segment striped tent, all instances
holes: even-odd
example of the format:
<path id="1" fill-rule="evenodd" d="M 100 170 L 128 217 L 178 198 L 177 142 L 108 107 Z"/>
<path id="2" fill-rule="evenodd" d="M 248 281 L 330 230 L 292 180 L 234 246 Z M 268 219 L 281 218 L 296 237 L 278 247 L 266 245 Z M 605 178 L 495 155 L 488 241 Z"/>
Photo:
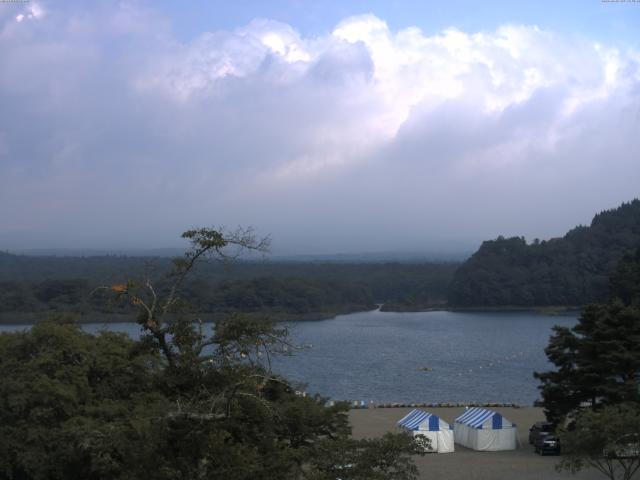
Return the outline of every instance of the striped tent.
<path id="1" fill-rule="evenodd" d="M 454 444 L 453 429 L 448 423 L 437 416 L 428 412 L 418 409 L 414 409 L 407 415 L 397 422 L 398 427 L 411 431 L 414 436 L 420 435 L 424 436 L 430 440 L 430 451 L 441 453 L 448 453 L 454 451 Z"/>
<path id="2" fill-rule="evenodd" d="M 455 419 L 454 428 L 454 434 L 455 442 L 466 447 L 476 450 L 488 451 L 511 450 L 516 449 L 516 425 L 503 417 L 500 413 L 486 409 L 475 407 L 468 409 L 461 415 Z"/>

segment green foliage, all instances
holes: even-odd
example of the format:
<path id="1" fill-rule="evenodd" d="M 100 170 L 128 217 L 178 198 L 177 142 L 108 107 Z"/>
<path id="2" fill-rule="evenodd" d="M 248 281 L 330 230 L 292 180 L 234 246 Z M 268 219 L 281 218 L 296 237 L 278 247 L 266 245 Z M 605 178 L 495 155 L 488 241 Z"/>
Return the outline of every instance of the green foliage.
<path id="1" fill-rule="evenodd" d="M 314 456 L 311 462 L 310 470 L 307 475 L 308 480 L 334 480 L 338 478 L 345 480 L 412 480 L 417 478 L 418 470 L 411 459 L 411 455 L 425 455 L 424 445 L 408 434 L 393 434 L 387 433 L 382 438 L 357 441 L 352 439 L 347 439 L 323 441 L 318 448 L 318 454 Z"/>
<path id="2" fill-rule="evenodd" d="M 94 336 L 82 332 L 77 325 L 52 322 L 38 323 L 31 331 L 0 334 L 0 374 L 4 380 L 0 386 L 0 479 L 118 479 L 231 478 L 235 479 L 326 478 L 327 466 L 312 463 L 329 452 L 337 459 L 346 445 L 358 464 L 357 476 L 343 478 L 415 478 L 415 467 L 409 457 L 416 449 L 414 444 L 398 436 L 360 442 L 350 439 L 345 404 L 326 407 L 324 398 L 298 396 L 284 379 L 271 374 L 262 364 L 256 349 L 270 349 L 282 333 L 268 328 L 266 322 L 253 322 L 236 316 L 216 330 L 209 353 L 199 357 L 177 356 L 176 367 L 169 367 L 151 342 L 135 342 L 120 334 L 104 333 Z"/>
<path id="3" fill-rule="evenodd" d="M 63 280 L 47 280 L 39 284 L 35 290 L 35 295 L 37 299 L 44 303 L 60 303 L 68 305 L 78 304 L 88 289 L 86 281 L 69 279 Z"/>
<path id="4" fill-rule="evenodd" d="M 0 334 L 0 376 L 4 379 L 0 386 L 0 478 L 10 479 L 123 478 L 120 474 L 138 461 L 133 444 L 141 443 L 150 432 L 154 417 L 167 407 L 166 399 L 153 390 L 153 376 L 159 366 L 158 356 L 136 344 L 122 334 L 104 333 L 95 337 L 82 332 L 76 325 L 50 321 L 36 325 L 28 332 Z"/>
<path id="5" fill-rule="evenodd" d="M 180 287 L 181 296 L 199 312 L 218 316 L 236 312 L 267 314 L 283 319 L 330 316 L 334 314 L 373 309 L 376 303 L 385 303 L 386 309 L 409 310 L 442 305 L 446 300 L 447 288 L 458 265 L 451 263 L 423 263 L 419 264 L 379 263 L 368 264 L 320 263 L 236 262 L 230 268 L 225 262 L 199 263 Z M 189 264 L 187 258 L 180 258 L 177 265 L 164 258 L 149 259 L 120 257 L 61 258 L 49 257 L 23 257 L 6 255 L 0 259 L 0 312 L 33 312 L 74 311 L 90 317 L 94 313 L 129 314 L 132 310 L 128 304 L 108 302 L 104 292 L 94 289 L 105 282 L 119 284 L 129 277 L 150 278 L 160 293 L 170 286 L 165 275 L 175 267 L 184 267 Z M 227 259 L 233 258 L 238 252 L 222 246 Z"/>
<path id="6" fill-rule="evenodd" d="M 609 303 L 591 305 L 584 308 L 577 325 L 572 328 L 556 327 L 545 351 L 550 361 L 556 366 L 556 370 L 534 374 L 542 381 L 541 390 L 548 420 L 559 423 L 586 402 L 593 407 L 603 404 L 616 404 L 626 402 L 640 402 L 639 382 L 640 370 L 640 299 L 637 295 L 640 278 L 640 254 L 623 258 L 613 278 L 613 298 Z M 632 296 L 626 292 L 635 292 Z"/>
<path id="7" fill-rule="evenodd" d="M 461 306 L 535 306 L 556 305 L 579 306 L 594 302 L 605 302 L 609 295 L 609 277 L 622 257 L 636 249 L 640 243 L 640 200 L 636 199 L 613 210 L 603 212 L 595 216 L 590 227 L 577 227 L 561 238 L 529 244 L 522 237 L 504 238 L 484 242 L 480 248 L 456 273 L 449 290 L 449 304 Z"/>
<path id="8" fill-rule="evenodd" d="M 551 421 L 560 422 L 569 414 L 578 410 L 581 405 L 588 403 L 593 407 L 603 404 L 615 404 L 627 402 L 640 402 L 639 382 L 640 376 L 640 296 L 638 296 L 640 281 L 640 250 L 634 256 L 625 256 L 612 278 L 612 298 L 607 304 L 596 304 L 585 307 L 576 326 L 572 328 L 556 327 L 545 351 L 550 361 L 556 366 L 556 370 L 534 375 L 542 381 L 541 390 L 547 415 Z"/>
<path id="9" fill-rule="evenodd" d="M 547 416 L 549 420 L 558 423 L 585 402 L 591 405 L 619 403 L 625 401 L 640 401 L 638 386 L 640 367 L 640 310 L 615 302 L 610 304 L 590 306 L 584 309 L 578 324 L 572 329 L 557 327 L 545 351 L 549 359 L 557 368 L 553 371 L 535 374 L 542 383 L 541 390 Z"/>
<path id="10" fill-rule="evenodd" d="M 640 249 L 636 254 L 625 256 L 612 277 L 611 299 L 608 303 L 590 305 L 584 308 L 578 324 L 574 328 L 557 327 L 545 351 L 550 361 L 556 366 L 556 370 L 534 374 L 542 381 L 541 390 L 547 419 L 561 426 L 559 430 L 563 459 L 557 467 L 575 473 L 587 467 L 595 468 L 612 480 L 619 478 L 629 480 L 640 466 Z"/>
<path id="11" fill-rule="evenodd" d="M 18 312 L 31 311 L 36 310 L 36 305 L 41 302 L 35 298 L 33 287 L 23 282 L 7 281 L 0 281 L 0 308 L 6 311 Z"/>
<path id="12" fill-rule="evenodd" d="M 215 324 L 213 334 L 208 334 L 199 320 L 190 315 L 178 292 L 199 259 L 227 255 L 218 248 L 260 249 L 265 244 L 248 236 L 219 236 L 204 229 L 188 235 L 194 239 L 194 247 L 169 275 L 165 286 L 157 291 L 149 280 L 129 281 L 102 289 L 116 300 L 138 310 L 138 321 L 144 333 L 138 342 L 120 334 L 104 333 L 94 336 L 82 332 L 77 325 L 59 320 L 36 324 L 30 331 L 0 334 L 0 479 L 148 479 L 155 480 L 212 478 L 242 480 L 331 478 L 337 464 L 318 463 L 320 457 L 341 460 L 346 453 L 355 466 L 351 478 L 411 480 L 417 472 L 409 456 L 418 452 L 417 445 L 409 436 L 389 435 L 379 440 L 357 441 L 351 439 L 345 403 L 327 407 L 325 398 L 298 396 L 290 384 L 270 371 L 271 356 L 291 352 L 286 330 L 269 323 L 235 315 Z"/>
<path id="13" fill-rule="evenodd" d="M 640 247 L 633 255 L 626 255 L 620 263 L 611 281 L 611 293 L 614 298 L 618 298 L 625 304 L 640 307 Z"/>
<path id="14" fill-rule="evenodd" d="M 589 467 L 595 468 L 612 480 L 619 479 L 630 480 L 640 466 L 640 406 L 636 404 L 619 404 L 605 407 L 597 411 L 589 409 L 581 412 L 570 428 L 560 429 L 559 434 L 563 455 L 561 462 L 558 466 L 558 470 L 565 470 L 575 473 Z"/>
<path id="15" fill-rule="evenodd" d="M 319 312 L 344 307 L 361 308 L 359 309 L 373 308 L 374 300 L 370 292 L 364 286 L 307 279 L 261 277 L 245 281 L 223 282 L 201 300 L 193 299 L 202 306 L 202 311 L 236 312 L 234 311 L 274 313 L 282 312 L 303 314 L 313 312 Z"/>

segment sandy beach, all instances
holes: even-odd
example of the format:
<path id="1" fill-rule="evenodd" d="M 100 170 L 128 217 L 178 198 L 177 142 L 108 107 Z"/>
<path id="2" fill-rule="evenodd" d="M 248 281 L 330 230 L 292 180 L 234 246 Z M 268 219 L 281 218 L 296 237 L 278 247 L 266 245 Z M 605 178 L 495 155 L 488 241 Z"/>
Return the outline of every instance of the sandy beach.
<path id="1" fill-rule="evenodd" d="M 606 478 L 595 470 L 588 470 L 576 475 L 556 472 L 554 467 L 560 459 L 556 456 L 540 456 L 534 453 L 533 447 L 528 442 L 528 430 L 533 423 L 545 419 L 541 408 L 526 407 L 524 408 L 493 408 L 517 425 L 518 437 L 518 449 L 514 451 L 492 452 L 477 452 L 455 444 L 456 452 L 447 454 L 429 454 L 423 457 L 416 457 L 416 463 L 419 467 L 421 479 L 471 480 L 476 479 L 521 480 L 551 480 L 560 479 L 593 480 Z M 395 423 L 413 409 L 409 408 L 373 408 L 373 409 L 350 410 L 349 416 L 355 438 L 372 438 L 380 436 L 387 432 L 396 431 Z M 451 424 L 464 408 L 456 408 L 432 408 L 424 409 L 439 416 Z"/>

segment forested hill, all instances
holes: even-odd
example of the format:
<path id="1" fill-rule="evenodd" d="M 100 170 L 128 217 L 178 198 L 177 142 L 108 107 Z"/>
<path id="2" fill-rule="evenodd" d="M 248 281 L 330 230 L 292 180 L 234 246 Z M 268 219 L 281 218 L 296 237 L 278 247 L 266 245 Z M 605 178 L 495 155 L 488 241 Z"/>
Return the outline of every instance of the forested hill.
<path id="1" fill-rule="evenodd" d="M 605 301 L 609 292 L 609 277 L 622 257 L 640 247 L 640 200 L 636 199 L 617 208 L 597 214 L 593 219 L 590 226 L 579 226 L 568 232 L 564 237 L 527 244 L 523 237 L 503 238 L 484 242 L 476 253 L 459 268 L 449 288 L 448 303 L 453 306 L 491 307 L 496 306 L 546 306 L 555 305 L 578 306 L 589 303 Z"/>
<path id="2" fill-rule="evenodd" d="M 443 305 L 446 301 L 447 288 L 459 263 L 360 263 L 240 261 L 227 265 L 218 263 L 202 264 L 195 270 L 191 279 L 183 285 L 181 295 L 203 314 L 225 314 L 233 312 L 260 313 L 279 319 L 327 318 L 336 314 L 375 308 L 375 303 L 384 303 L 387 308 L 401 310 L 416 310 Z M 69 311 L 79 313 L 86 321 L 96 314 L 127 314 L 126 310 L 107 301 L 95 287 L 123 283 L 130 279 L 150 278 L 158 290 L 167 287 L 162 280 L 172 266 L 169 258 L 110 256 L 84 257 L 34 257 L 0 253 L 0 321 L 13 322 L 22 314 L 45 314 L 49 312 Z"/>

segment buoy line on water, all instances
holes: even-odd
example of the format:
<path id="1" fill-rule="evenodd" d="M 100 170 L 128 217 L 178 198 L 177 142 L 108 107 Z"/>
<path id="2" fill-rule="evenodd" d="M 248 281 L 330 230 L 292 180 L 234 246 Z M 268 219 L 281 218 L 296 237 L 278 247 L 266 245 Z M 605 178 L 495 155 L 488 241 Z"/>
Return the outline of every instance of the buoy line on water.
<path id="1" fill-rule="evenodd" d="M 520 358 L 524 358 L 525 354 L 524 350 L 520 352 L 495 359 L 477 367 L 476 371 L 479 370 L 493 368 L 505 365 L 511 361 Z M 472 374 L 474 371 L 473 367 L 468 369 L 464 369 L 461 371 L 457 372 L 457 376 L 461 376 L 467 374 Z"/>

